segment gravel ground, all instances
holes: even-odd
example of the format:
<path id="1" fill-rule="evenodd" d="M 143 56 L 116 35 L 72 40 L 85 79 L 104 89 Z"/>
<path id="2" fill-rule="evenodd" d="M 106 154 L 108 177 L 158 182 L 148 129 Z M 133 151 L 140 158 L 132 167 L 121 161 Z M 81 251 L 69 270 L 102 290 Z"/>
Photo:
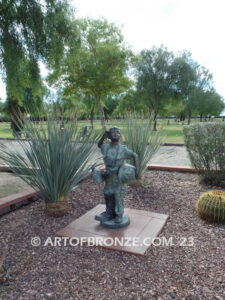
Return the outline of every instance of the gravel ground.
<path id="1" fill-rule="evenodd" d="M 145 173 L 143 185 L 138 187 L 128 187 L 125 198 L 125 207 L 148 210 L 166 214 L 170 217 L 160 236 L 168 239 L 172 237 L 174 245 L 166 246 L 150 246 L 144 257 L 96 247 L 75 247 L 69 246 L 63 247 L 41 246 L 35 247 L 31 246 L 31 238 L 37 236 L 41 237 L 42 245 L 48 236 L 54 237 L 56 232 L 92 208 L 103 200 L 103 185 L 96 185 L 90 178 L 80 184 L 78 188 L 71 193 L 72 206 L 70 214 L 62 218 L 55 218 L 47 216 L 44 211 L 44 205 L 43 201 L 38 201 L 2 217 L 0 221 L 0 236 L 9 248 L 5 263 L 7 274 L 0 276 L 0 299 L 163 299 L 225 299 L 225 229 L 224 225 L 212 225 L 201 220 L 196 216 L 195 203 L 201 193 L 212 188 L 199 185 L 197 175 L 189 174 L 154 171 L 149 171 Z M 188 246 L 181 246 L 185 239 Z"/>

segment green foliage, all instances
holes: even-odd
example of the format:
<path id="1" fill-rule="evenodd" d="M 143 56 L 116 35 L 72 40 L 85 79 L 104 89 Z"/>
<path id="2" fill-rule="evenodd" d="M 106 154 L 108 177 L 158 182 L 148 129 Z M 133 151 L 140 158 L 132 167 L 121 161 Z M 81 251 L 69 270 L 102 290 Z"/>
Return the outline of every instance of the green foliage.
<path id="1" fill-rule="evenodd" d="M 225 107 L 225 103 L 223 101 L 221 96 L 212 89 L 213 90 L 205 91 L 201 91 L 196 99 L 195 108 L 197 110 L 201 117 L 204 116 L 210 115 L 217 116 L 222 112 Z"/>
<path id="2" fill-rule="evenodd" d="M 137 93 L 139 92 L 132 90 L 134 89 L 130 89 L 124 94 L 120 95 L 119 99 L 118 104 L 113 113 L 114 116 L 125 116 L 130 113 L 134 114 L 139 113 L 143 115 L 146 111 L 149 112 L 147 105 L 142 101 L 142 97 Z"/>
<path id="3" fill-rule="evenodd" d="M 6 103 L 1 100 L 1 97 L 0 100 L 0 122 L 8 122 L 10 121 L 9 117 L 6 112 Z"/>
<path id="4" fill-rule="evenodd" d="M 117 107 L 120 99 L 120 97 L 115 95 L 110 94 L 108 95 L 103 99 L 104 103 L 104 111 L 106 119 L 107 119 L 112 116 L 113 113 Z"/>
<path id="5" fill-rule="evenodd" d="M 130 117 L 125 120 L 126 129 L 124 132 L 124 139 L 127 146 L 130 149 L 138 155 L 139 163 L 139 170 L 138 179 L 142 179 L 141 178 L 149 163 L 150 160 L 159 148 L 165 136 L 165 132 L 161 129 L 156 132 L 153 132 L 152 125 L 152 120 L 144 120 L 138 119 L 134 117 Z"/>
<path id="6" fill-rule="evenodd" d="M 205 183 L 225 187 L 225 125 L 223 122 L 219 123 L 213 122 L 204 124 L 200 123 L 188 126 L 184 126 L 183 131 L 185 144 L 192 164 L 195 168 L 197 172 L 202 178 Z"/>
<path id="7" fill-rule="evenodd" d="M 150 50 L 145 50 L 141 51 L 141 55 L 136 67 L 137 69 L 137 86 L 139 93 L 143 96 L 150 111 L 154 111 L 154 119 L 155 119 L 162 105 L 162 102 L 171 97 L 172 85 L 173 83 L 171 79 L 171 67 L 173 60 L 174 56 L 172 52 L 170 52 L 164 47 L 158 48 L 154 47 Z"/>
<path id="8" fill-rule="evenodd" d="M 205 220 L 214 222 L 225 223 L 225 192 L 221 190 L 212 190 L 201 195 L 197 202 L 196 206 L 199 217 Z"/>
<path id="9" fill-rule="evenodd" d="M 49 67 L 59 65 L 64 51 L 64 42 L 70 38 L 70 11 L 67 0 L 58 0 L 54 1 L 50 0 L 39 1 L 19 0 L 15 1 L 7 0 L 2 0 L 0 8 L 0 66 L 6 85 L 7 92 L 8 112 L 12 120 L 19 115 L 22 117 L 18 112 L 23 111 L 23 102 L 27 100 L 35 102 L 35 105 L 40 105 L 43 98 L 43 84 L 40 76 L 40 72 L 38 62 L 41 60 L 47 63 Z M 29 91 L 29 97 L 27 97 L 27 91 Z M 16 124 L 14 124 L 15 129 L 17 132 Z"/>
<path id="10" fill-rule="evenodd" d="M 72 122 L 68 123 L 62 132 L 59 125 L 54 121 L 48 118 L 47 126 L 47 130 L 41 130 L 30 121 L 25 121 L 24 128 L 29 134 L 30 139 L 28 141 L 18 140 L 21 150 L 11 150 L 0 144 L 0 157 L 10 168 L 13 172 L 34 188 L 38 190 L 42 198 L 48 203 L 54 203 L 67 196 L 69 193 L 87 173 L 89 160 L 93 155 L 98 137 L 92 132 L 90 132 L 80 140 L 76 123 Z"/>
<path id="11" fill-rule="evenodd" d="M 163 115 L 180 115 L 181 119 L 183 119 L 187 113 L 190 124 L 192 114 L 201 114 L 199 115 L 213 114 L 218 115 L 222 110 L 224 106 L 222 99 L 215 91 L 212 84 L 212 74 L 205 68 L 193 60 L 190 53 L 186 51 L 179 53 L 175 55 L 163 46 L 159 48 L 154 47 L 150 50 L 142 51 L 140 58 L 137 64 L 137 89 L 148 107 L 154 114 L 155 128 L 156 126 L 156 118 L 158 114 Z"/>
<path id="12" fill-rule="evenodd" d="M 185 111 L 185 105 L 182 99 L 178 99 L 170 98 L 167 103 L 163 106 L 159 113 L 161 114 L 159 115 L 165 117 L 169 116 L 173 116 L 180 117 Z"/>
<path id="13" fill-rule="evenodd" d="M 120 30 L 113 24 L 111 24 L 104 20 L 83 19 L 78 22 L 74 23 L 74 27 L 79 27 L 80 31 L 80 44 L 75 46 L 70 44 L 68 46 L 68 50 L 64 59 L 63 63 L 59 69 L 55 69 L 53 73 L 49 77 L 49 82 L 59 86 L 65 85 L 65 92 L 67 95 L 72 94 L 77 90 L 87 95 L 93 96 L 98 108 L 103 130 L 105 130 L 105 126 L 104 115 L 102 106 L 103 106 L 104 97 L 111 93 L 118 94 L 126 90 L 131 85 L 131 81 L 126 75 L 132 56 L 131 52 L 125 45 Z"/>
<path id="14" fill-rule="evenodd" d="M 182 97 L 185 105 L 185 109 L 188 115 L 188 123 L 190 124 L 193 113 L 197 114 L 201 114 L 203 106 L 208 108 L 205 109 L 210 110 L 210 109 L 207 105 L 207 101 L 204 103 L 200 100 L 204 99 L 209 98 L 209 90 L 213 91 L 212 84 L 212 74 L 204 67 L 200 65 L 192 59 L 190 54 L 184 53 L 183 58 L 183 63 L 189 67 L 189 72 L 190 76 L 189 81 L 186 77 L 186 71 L 184 74 L 184 81 L 179 81 L 178 86 L 181 91 Z M 213 100 L 212 98 L 211 96 L 211 100 Z"/>
<path id="15" fill-rule="evenodd" d="M 156 119 L 159 112 L 163 110 L 164 106 L 169 102 L 171 98 L 180 99 L 186 94 L 187 86 L 193 78 L 193 73 L 188 63 L 184 60 L 185 54 L 183 53 L 176 56 L 162 45 L 160 48 L 153 47 L 151 50 L 145 50 L 141 51 L 140 59 L 137 63 L 137 89 L 139 93 L 143 98 L 149 110 L 152 111 L 154 118 L 154 130 L 156 130 Z"/>

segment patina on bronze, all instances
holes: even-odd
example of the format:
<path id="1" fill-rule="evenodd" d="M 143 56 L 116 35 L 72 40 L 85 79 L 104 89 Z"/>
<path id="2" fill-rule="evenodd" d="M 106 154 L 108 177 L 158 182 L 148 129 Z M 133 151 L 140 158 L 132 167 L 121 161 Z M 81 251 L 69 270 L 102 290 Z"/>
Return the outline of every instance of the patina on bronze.
<path id="1" fill-rule="evenodd" d="M 138 156 L 134 152 L 130 150 L 125 146 L 119 143 L 120 137 L 120 129 L 117 127 L 113 127 L 109 129 L 111 130 L 105 132 L 102 137 L 98 143 L 98 147 L 100 148 L 103 155 L 105 166 L 105 171 L 103 172 L 94 168 L 92 169 L 93 173 L 93 177 L 95 181 L 99 183 L 105 180 L 104 192 L 104 196 L 106 204 L 106 211 L 100 214 L 95 216 L 95 219 L 100 222 L 102 226 L 109 228 L 121 228 L 129 225 L 130 221 L 128 216 L 124 212 L 124 203 L 123 201 L 126 188 L 125 183 L 133 181 L 137 178 L 138 172 L 139 171 Z M 134 159 L 135 167 L 124 163 L 128 159 Z M 111 143 L 103 143 L 107 138 L 111 139 Z"/>

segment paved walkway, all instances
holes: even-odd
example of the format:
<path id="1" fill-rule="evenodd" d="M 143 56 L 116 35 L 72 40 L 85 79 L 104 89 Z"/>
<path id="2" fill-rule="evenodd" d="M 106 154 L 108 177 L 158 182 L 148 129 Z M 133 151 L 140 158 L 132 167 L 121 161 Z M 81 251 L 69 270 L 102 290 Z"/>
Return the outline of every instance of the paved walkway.
<path id="1" fill-rule="evenodd" d="M 149 163 L 150 164 L 155 164 L 165 166 L 169 166 L 167 165 L 174 166 L 187 166 L 187 167 L 191 166 L 191 164 L 185 147 L 183 146 L 161 146 L 157 153 L 154 156 Z M 18 142 L 14 141 L 0 140 L 0 143 L 3 144 L 7 147 L 20 149 Z M 101 154 L 98 148 L 96 146 L 96 157 L 101 157 Z M 0 160 L 0 165 L 4 165 L 3 164 Z"/>
<path id="2" fill-rule="evenodd" d="M 157 153 L 154 156 L 150 162 L 150 164 L 155 164 L 165 166 L 169 166 L 167 165 L 174 166 L 182 166 L 191 167 L 191 163 L 185 146 L 161 146 Z"/>
<path id="3" fill-rule="evenodd" d="M 189 158 L 185 147 L 169 146 L 162 146 L 149 163 L 149 164 L 153 164 L 163 166 L 178 166 L 187 167 L 191 166 Z M 9 173 L 0 172 L 0 198 L 8 195 L 13 193 L 17 193 L 23 190 L 27 190 L 29 188 L 26 183 L 24 183 L 21 179 L 14 175 Z M 14 148 L 19 150 L 21 149 L 17 141 L 11 141 L 1 140 L 0 143 L 5 145 L 7 147 Z M 96 146 L 96 150 L 95 157 L 100 159 L 102 156 L 99 149 Z M 5 165 L 0 160 L 0 166 Z M 93 164 L 92 160 L 89 165 Z"/>

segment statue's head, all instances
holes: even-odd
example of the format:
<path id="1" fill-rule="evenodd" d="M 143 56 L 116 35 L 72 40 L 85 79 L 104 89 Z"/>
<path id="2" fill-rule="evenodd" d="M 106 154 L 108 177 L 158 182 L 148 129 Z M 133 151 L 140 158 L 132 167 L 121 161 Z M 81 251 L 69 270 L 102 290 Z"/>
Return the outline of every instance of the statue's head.
<path id="1" fill-rule="evenodd" d="M 109 129 L 110 139 L 113 141 L 119 141 L 120 137 L 120 129 L 117 127 L 112 127 Z"/>

